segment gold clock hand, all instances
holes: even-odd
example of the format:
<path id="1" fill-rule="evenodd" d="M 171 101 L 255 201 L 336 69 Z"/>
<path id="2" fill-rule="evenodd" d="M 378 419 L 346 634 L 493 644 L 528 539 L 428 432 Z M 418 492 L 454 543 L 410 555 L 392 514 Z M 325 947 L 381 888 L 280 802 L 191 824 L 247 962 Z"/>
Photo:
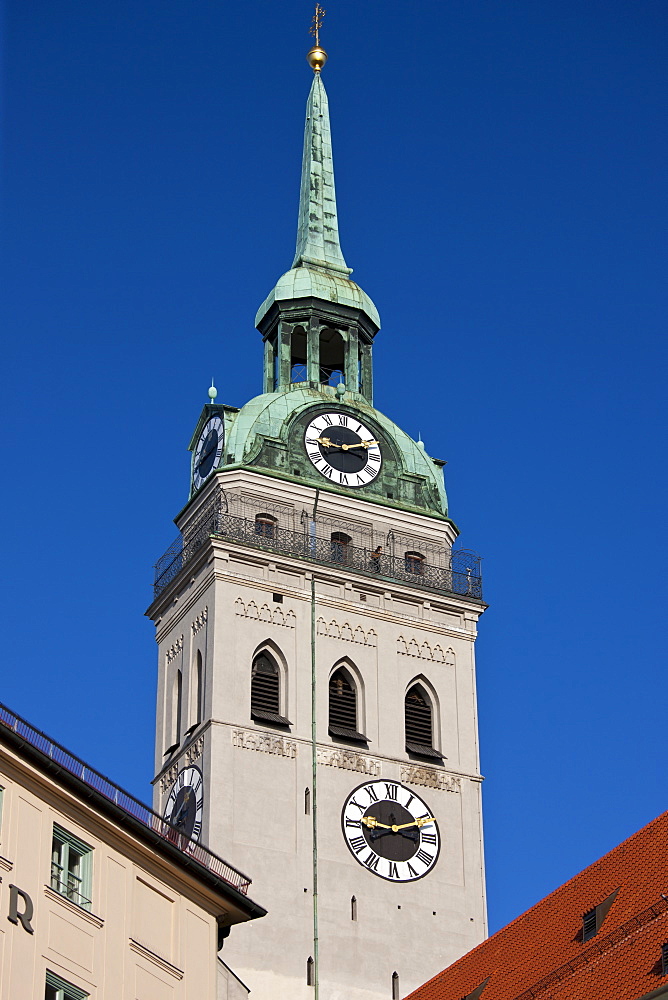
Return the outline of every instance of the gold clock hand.
<path id="1" fill-rule="evenodd" d="M 435 821 L 435 817 L 423 817 L 415 820 L 409 823 L 398 825 L 392 827 L 393 830 L 397 831 L 408 828 L 414 826 L 421 828 L 422 826 Z"/>
<path id="2" fill-rule="evenodd" d="M 382 829 L 394 829 L 390 826 L 382 823 L 377 820 L 371 816 L 366 816 L 361 819 L 361 823 L 369 829 L 381 828 Z"/>
<path id="3" fill-rule="evenodd" d="M 344 444 L 340 446 L 343 450 L 348 450 L 358 448 L 365 448 L 368 450 L 372 446 L 380 444 L 378 441 L 373 440 L 371 441 L 362 441 L 356 444 Z"/>

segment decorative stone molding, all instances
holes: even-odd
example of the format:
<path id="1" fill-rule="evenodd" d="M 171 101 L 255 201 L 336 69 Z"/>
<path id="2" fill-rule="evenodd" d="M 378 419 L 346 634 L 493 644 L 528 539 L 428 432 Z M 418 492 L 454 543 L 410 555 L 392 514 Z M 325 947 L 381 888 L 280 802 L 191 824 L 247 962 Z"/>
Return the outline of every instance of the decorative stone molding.
<path id="1" fill-rule="evenodd" d="M 194 764 L 202 755 L 204 747 L 204 737 L 202 734 L 199 738 L 189 745 L 184 754 L 185 762 L 189 765 Z"/>
<path id="2" fill-rule="evenodd" d="M 285 757 L 293 758 L 297 757 L 297 745 L 295 741 L 279 736 L 248 730 L 232 730 L 232 741 L 234 746 L 241 748 L 269 753 Z"/>
<path id="3" fill-rule="evenodd" d="M 160 788 L 163 793 L 167 791 L 172 785 L 176 779 L 179 768 L 178 762 L 174 762 L 165 773 L 164 772 L 160 779 Z"/>
<path id="4" fill-rule="evenodd" d="M 169 663 L 178 655 L 182 653 L 183 647 L 184 637 L 182 634 L 167 651 L 166 654 L 166 662 Z"/>
<path id="5" fill-rule="evenodd" d="M 358 753 L 354 751 L 335 748 L 317 748 L 317 763 L 327 766 L 331 766 L 379 777 L 381 773 L 381 763 L 377 760 Z"/>
<path id="6" fill-rule="evenodd" d="M 176 779 L 179 769 L 185 765 L 192 765 L 202 756 L 204 748 L 204 735 L 202 734 L 193 742 L 189 745 L 179 759 L 173 762 L 165 773 L 160 777 L 160 788 L 163 793 L 170 787 Z"/>
<path id="7" fill-rule="evenodd" d="M 206 623 L 208 616 L 208 606 L 203 609 L 203 611 L 195 619 L 191 624 L 191 629 L 194 636 Z"/>
<path id="8" fill-rule="evenodd" d="M 399 636 L 397 640 L 397 652 L 402 655 L 443 663 L 449 666 L 455 666 L 455 656 L 454 651 L 450 648 L 444 652 L 440 644 L 432 647 L 426 641 L 419 645 L 414 637 L 407 641 L 403 636 Z"/>
<path id="9" fill-rule="evenodd" d="M 401 780 L 409 783 L 457 793 L 461 791 L 461 777 L 442 772 L 433 768 L 401 764 Z"/>
<path id="10" fill-rule="evenodd" d="M 317 634 L 321 636 L 326 636 L 373 647 L 377 646 L 377 633 L 372 628 L 366 633 L 359 625 L 353 630 L 349 623 L 345 622 L 340 625 L 334 620 L 328 623 L 321 616 L 317 622 Z"/>
<path id="11" fill-rule="evenodd" d="M 236 615 L 276 625 L 292 628 L 296 627 L 296 617 L 294 613 L 290 608 L 285 614 L 279 606 L 272 610 L 265 602 L 259 609 L 255 601 L 250 601 L 247 606 L 239 597 L 235 602 L 234 607 Z"/>
<path id="12" fill-rule="evenodd" d="M 131 950 L 143 958 L 147 960 L 172 976 L 177 980 L 182 980 L 184 976 L 184 972 L 172 963 L 155 952 L 139 941 L 129 937 L 129 945 Z"/>

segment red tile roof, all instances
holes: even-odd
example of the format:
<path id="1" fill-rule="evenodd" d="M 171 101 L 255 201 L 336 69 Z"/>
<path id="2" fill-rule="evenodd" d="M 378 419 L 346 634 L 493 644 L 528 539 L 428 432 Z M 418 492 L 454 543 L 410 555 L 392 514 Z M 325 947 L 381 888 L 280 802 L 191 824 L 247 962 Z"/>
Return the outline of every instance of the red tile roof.
<path id="1" fill-rule="evenodd" d="M 662 976 L 662 945 L 668 941 L 668 811 L 646 826 L 414 992 L 405 1000 L 464 1000 L 488 978 L 479 1000 L 638 1000 L 661 987 L 668 989 L 668 976 Z M 619 890 L 597 934 L 585 942 L 582 937 L 583 915 L 607 899 L 615 890 Z"/>

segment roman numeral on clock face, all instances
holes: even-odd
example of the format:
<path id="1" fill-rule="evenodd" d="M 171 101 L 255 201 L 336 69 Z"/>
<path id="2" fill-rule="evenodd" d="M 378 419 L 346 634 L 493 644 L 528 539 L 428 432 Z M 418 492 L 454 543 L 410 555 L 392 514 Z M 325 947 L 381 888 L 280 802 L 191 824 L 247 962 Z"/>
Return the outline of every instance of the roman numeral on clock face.
<path id="1" fill-rule="evenodd" d="M 349 842 L 352 849 L 358 854 L 368 846 L 364 836 L 352 837 Z"/>
<path id="2" fill-rule="evenodd" d="M 374 853 L 371 849 L 369 853 L 366 858 L 362 859 L 364 864 L 370 869 L 377 871 L 380 859 L 378 855 Z"/>
<path id="3" fill-rule="evenodd" d="M 397 801 L 398 793 L 398 785 L 391 783 L 385 783 L 386 797 L 394 801 Z"/>
<path id="4" fill-rule="evenodd" d="M 422 849 L 419 849 L 415 857 L 419 860 L 425 865 L 429 865 L 432 861 L 434 856 L 428 853 Z"/>
<path id="5" fill-rule="evenodd" d="M 388 862 L 389 868 L 389 874 L 388 872 L 390 878 L 399 879 L 399 872 L 397 864 L 393 861 Z"/>
<path id="6" fill-rule="evenodd" d="M 436 846 L 437 842 L 436 834 L 428 833 L 421 833 L 421 842 L 435 846 Z"/>

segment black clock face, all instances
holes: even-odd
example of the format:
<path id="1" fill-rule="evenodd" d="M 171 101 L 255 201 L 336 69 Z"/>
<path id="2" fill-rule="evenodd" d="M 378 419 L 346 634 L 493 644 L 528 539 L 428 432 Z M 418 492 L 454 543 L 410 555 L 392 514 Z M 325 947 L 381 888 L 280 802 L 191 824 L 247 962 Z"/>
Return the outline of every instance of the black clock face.
<path id="1" fill-rule="evenodd" d="M 203 790 L 203 780 L 201 771 L 196 767 L 191 766 L 183 769 L 178 774 L 167 801 L 163 818 L 172 825 L 180 833 L 193 840 L 198 840 L 201 832 L 202 824 Z"/>
<path id="2" fill-rule="evenodd" d="M 375 780 L 359 786 L 347 798 L 342 811 L 342 829 L 348 847 L 358 862 L 374 874 L 391 881 L 400 882 L 414 881 L 427 875 L 436 863 L 440 848 L 440 837 L 436 821 L 425 802 L 409 788 L 391 780 Z"/>
<path id="3" fill-rule="evenodd" d="M 220 416 L 216 415 L 208 420 L 200 435 L 194 455 L 193 466 L 193 483 L 195 490 L 199 488 L 213 470 L 219 463 L 222 453 L 224 441 L 224 425 Z"/>
<path id="4" fill-rule="evenodd" d="M 351 487 L 365 486 L 378 476 L 382 462 L 380 444 L 372 432 L 355 417 L 341 412 L 331 412 L 318 415 L 309 424 L 305 433 L 305 447 L 310 461 L 321 474 L 336 484 Z"/>

